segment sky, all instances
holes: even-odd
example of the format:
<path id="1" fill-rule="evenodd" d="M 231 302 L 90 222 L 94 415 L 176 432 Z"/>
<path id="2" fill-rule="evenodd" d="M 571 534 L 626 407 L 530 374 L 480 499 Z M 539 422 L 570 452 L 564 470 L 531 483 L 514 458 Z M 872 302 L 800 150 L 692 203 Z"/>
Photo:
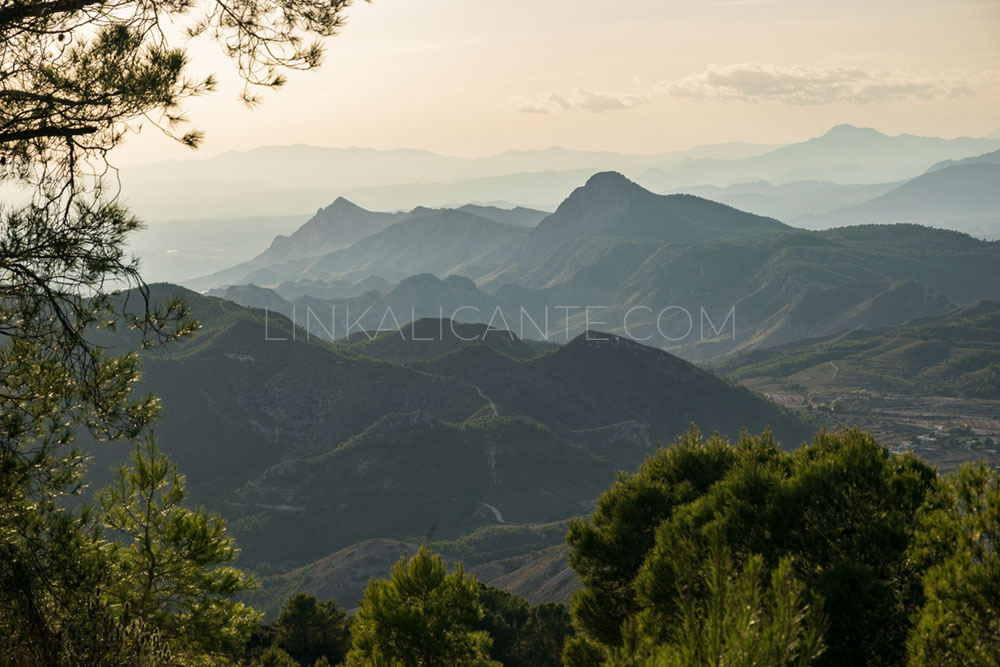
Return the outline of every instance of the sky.
<path id="1" fill-rule="evenodd" d="M 326 60 L 319 70 L 291 74 L 284 89 L 263 94 L 263 104 L 250 112 L 237 99 L 242 86 L 216 45 L 203 37 L 188 43 L 192 75 L 216 74 L 221 83 L 216 93 L 186 103 L 189 118 L 207 137 L 197 153 L 181 147 L 147 125 L 114 153 L 119 165 L 206 156 L 263 145 L 306 144 L 341 147 L 417 148 L 466 157 L 549 146 L 634 153 L 657 153 L 720 142 L 787 143 L 818 135 L 840 122 L 874 128 L 891 135 L 982 136 L 1000 129 L 1000 0 L 620 0 L 616 3 L 578 0 L 377 0 L 351 5 L 343 32 L 326 41 Z"/>

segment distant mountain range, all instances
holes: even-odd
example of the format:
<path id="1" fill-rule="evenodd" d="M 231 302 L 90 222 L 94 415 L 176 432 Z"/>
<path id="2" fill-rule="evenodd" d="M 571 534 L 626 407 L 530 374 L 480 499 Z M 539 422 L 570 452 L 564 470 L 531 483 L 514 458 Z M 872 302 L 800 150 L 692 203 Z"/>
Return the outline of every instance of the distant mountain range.
<path id="1" fill-rule="evenodd" d="M 302 214 L 313 210 L 341 194 L 373 208 L 397 210 L 423 205 L 440 207 L 472 202 L 484 204 L 508 201 L 524 204 L 557 203 L 583 175 L 606 169 L 641 171 L 653 165 L 671 163 L 687 158 L 736 159 L 769 151 L 775 146 L 734 142 L 652 155 L 634 155 L 609 152 L 570 150 L 554 147 L 542 150 L 510 151 L 480 158 L 459 158 L 421 150 L 401 149 L 384 151 L 362 148 L 330 148 L 302 145 L 260 147 L 244 152 L 229 152 L 209 158 L 178 161 L 172 160 L 126 169 L 121 176 L 130 205 L 146 220 Z M 578 172 L 575 176 L 560 175 L 540 189 L 546 173 L 558 174 Z"/>
<path id="2" fill-rule="evenodd" d="M 341 346 L 309 339 L 284 318 L 166 285 L 152 287 L 154 302 L 179 291 L 204 327 L 191 339 L 169 348 L 143 353 L 143 376 L 138 390 L 155 389 L 165 408 L 157 429 L 163 448 L 187 474 L 194 499 L 226 513 L 249 565 L 266 561 L 281 569 L 303 564 L 368 538 L 404 539 L 433 532 L 437 539 L 452 539 L 482 526 L 544 523 L 583 514 L 619 469 L 635 468 L 659 441 L 668 442 L 692 422 L 735 435 L 744 427 L 757 431 L 769 426 L 791 447 L 810 435 L 811 426 L 775 405 L 664 352 L 594 331 L 565 345 L 534 356 L 508 332 L 489 333 L 508 337 L 504 344 L 454 338 L 442 348 L 407 340 L 361 343 L 355 339 Z M 95 486 L 110 463 L 126 452 L 111 446 L 95 445 Z M 386 358 L 405 359 L 408 365 L 362 356 L 367 352 Z"/>
<path id="3" fill-rule="evenodd" d="M 954 160 L 946 160 L 932 165 L 928 170 L 928 172 L 938 171 L 953 166 L 979 163 L 996 164 L 1000 164 L 1000 150 L 980 155 L 971 156 L 966 158 Z"/>
<path id="4" fill-rule="evenodd" d="M 144 220 L 157 221 L 188 218 L 272 216 L 308 213 L 341 195 L 369 209 L 408 210 L 416 206 L 453 207 L 466 203 L 499 204 L 509 208 L 518 204 L 546 208 L 564 199 L 574 185 L 596 171 L 621 171 L 653 191 L 669 191 L 684 187 L 719 186 L 764 180 L 777 184 L 813 180 L 849 184 L 891 182 L 913 177 L 940 161 L 1000 150 L 1000 137 L 944 139 L 906 135 L 890 137 L 871 129 L 840 125 L 821 136 L 788 146 L 738 143 L 721 144 L 653 155 L 632 155 L 553 148 L 531 151 L 510 151 L 481 158 L 458 158 L 417 150 L 378 151 L 360 148 L 337 149 L 308 146 L 275 146 L 228 153 L 206 159 L 163 162 L 124 170 L 122 178 L 129 202 Z"/>
<path id="5" fill-rule="evenodd" d="M 250 260 L 203 278 L 187 282 L 193 287 L 202 288 L 244 282 L 267 284 L 310 278 L 336 279 L 360 272 L 363 277 L 374 273 L 396 279 L 422 271 L 446 271 L 500 244 L 517 239 L 546 216 L 546 212 L 520 207 L 510 209 L 473 205 L 466 205 L 457 209 L 433 209 L 418 207 L 408 212 L 386 213 L 368 211 L 343 198 L 338 198 L 329 206 L 320 210 L 291 235 L 277 236 L 266 250 Z M 405 221 L 414 224 L 402 226 Z"/>
<path id="6" fill-rule="evenodd" d="M 250 306 L 271 308 L 322 336 L 321 321 L 332 339 L 347 335 L 346 312 L 359 329 L 393 328 L 422 317 L 447 317 L 515 329 L 523 337 L 561 336 L 565 341 L 598 320 L 606 330 L 648 341 L 691 359 L 707 359 L 742 350 L 832 334 L 846 328 L 887 326 L 946 311 L 973 299 L 1000 298 L 1000 244 L 981 241 L 962 234 L 912 225 L 871 225 L 811 233 L 690 195 L 654 195 L 617 173 L 596 174 L 534 228 L 505 225 L 462 211 L 429 211 L 425 217 L 407 218 L 332 254 L 274 265 L 259 265 L 242 280 L 278 286 L 289 298 L 257 286 L 212 292 Z M 932 172 L 919 178 L 951 180 L 952 169 L 980 169 L 984 165 L 968 165 Z M 891 194 L 898 198 L 919 197 L 920 183 Z M 601 318 L 592 317 L 586 306 L 594 306 Z M 546 322 L 541 333 L 532 325 Z M 386 287 L 385 277 L 399 284 Z"/>
<path id="7" fill-rule="evenodd" d="M 726 185 L 739 182 L 766 180 L 776 184 L 807 180 L 830 181 L 845 184 L 859 184 L 895 181 L 911 177 L 923 172 L 931 165 L 944 159 L 955 159 L 1000 148 L 996 139 L 967 137 L 951 139 L 908 135 L 888 136 L 870 128 L 860 128 L 849 125 L 838 125 L 819 137 L 781 147 L 764 154 L 736 160 L 701 160 L 687 159 L 670 168 L 652 168 L 639 176 L 638 181 L 650 189 L 663 190 L 692 185 Z"/>
<path id="8" fill-rule="evenodd" d="M 879 223 L 913 223 L 958 230 L 980 238 L 993 240 L 1000 239 L 1000 152 L 952 163 L 939 163 L 923 174 L 901 184 L 887 192 L 857 205 L 820 216 L 812 216 L 799 220 L 812 227 L 821 226 L 827 227 Z"/>
<path id="9" fill-rule="evenodd" d="M 885 193 L 898 186 L 899 182 L 868 184 L 840 184 L 829 181 L 798 181 L 777 185 L 765 180 L 751 181 L 724 186 L 692 186 L 677 188 L 667 193 L 671 194 L 688 193 L 723 203 L 738 209 L 774 218 L 796 226 L 810 228 L 811 222 L 810 217 L 860 204 Z"/>
<path id="10" fill-rule="evenodd" d="M 965 232 L 988 240 L 1000 239 L 1000 217 L 996 194 L 1000 188 L 1000 180 L 994 167 L 1000 165 L 1000 150 L 957 160 L 945 160 L 934 164 L 924 173 L 903 181 L 869 184 L 838 184 L 827 181 L 803 181 L 777 185 L 762 180 L 725 186 L 697 186 L 678 188 L 673 192 L 687 192 L 728 204 L 740 209 L 776 218 L 799 227 L 818 229 L 849 225 L 909 222 Z"/>

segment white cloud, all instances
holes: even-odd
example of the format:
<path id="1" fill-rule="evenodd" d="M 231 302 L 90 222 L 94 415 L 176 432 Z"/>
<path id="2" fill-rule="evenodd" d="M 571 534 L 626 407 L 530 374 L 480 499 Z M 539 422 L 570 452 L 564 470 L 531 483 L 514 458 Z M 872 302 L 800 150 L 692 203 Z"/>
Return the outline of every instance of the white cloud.
<path id="1" fill-rule="evenodd" d="M 798 105 L 818 105 L 839 102 L 874 103 L 912 99 L 924 100 L 940 97 L 972 96 L 976 93 L 965 81 L 952 75 L 942 74 L 925 75 L 904 70 L 870 71 L 849 67 L 786 66 L 756 63 L 743 63 L 726 65 L 712 64 L 703 71 L 666 84 L 665 88 L 672 96 L 699 101 L 730 100 L 749 102 L 774 101 Z"/>
<path id="2" fill-rule="evenodd" d="M 578 88 L 573 94 L 569 95 L 554 93 L 538 98 L 513 98 L 510 103 L 510 108 L 520 113 L 543 114 L 550 114 L 561 111 L 582 111 L 592 113 L 603 113 L 630 109 L 649 104 L 649 99 L 645 94 L 639 93 L 620 94 L 604 92 L 599 92 Z"/>

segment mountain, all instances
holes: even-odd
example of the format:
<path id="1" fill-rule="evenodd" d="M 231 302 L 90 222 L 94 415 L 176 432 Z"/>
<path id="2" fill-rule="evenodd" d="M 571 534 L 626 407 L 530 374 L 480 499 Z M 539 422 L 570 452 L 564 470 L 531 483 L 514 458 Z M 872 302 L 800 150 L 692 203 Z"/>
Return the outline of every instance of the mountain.
<path id="1" fill-rule="evenodd" d="M 457 208 L 456 210 L 499 223 L 525 227 L 534 227 L 547 216 L 549 212 L 518 206 L 509 209 L 493 206 L 485 206 L 473 204 L 466 204 Z"/>
<path id="2" fill-rule="evenodd" d="M 607 236 L 630 240 L 678 243 L 694 243 L 721 238 L 736 238 L 787 232 L 790 228 L 775 220 L 749 215 L 727 206 L 689 195 L 656 195 L 615 172 L 597 173 L 567 198 L 556 211 L 539 225 L 529 238 L 528 243 L 550 246 L 578 235 Z"/>
<path id="3" fill-rule="evenodd" d="M 741 397 L 732 394 L 733 388 L 701 369 L 672 355 L 611 334 L 588 331 L 555 350 L 537 358 L 518 360 L 483 345 L 468 346 L 438 359 L 414 364 L 412 368 L 475 383 L 499 407 L 544 422 L 560 435 L 627 421 L 647 424 L 652 438 L 669 441 L 671 434 L 682 431 L 686 424 L 712 421 L 721 433 L 736 433 L 744 424 L 754 431 L 772 423 L 778 431 L 786 416 L 749 394 Z M 725 400 L 728 409 L 723 413 L 716 408 Z"/>
<path id="4" fill-rule="evenodd" d="M 527 307 L 530 314 L 544 311 L 545 305 L 537 299 L 504 299 L 479 290 L 472 280 L 454 274 L 442 279 L 428 273 L 409 276 L 398 283 L 349 297 L 329 297 L 290 293 L 287 299 L 281 296 L 281 286 L 275 289 L 263 288 L 253 285 L 239 285 L 210 291 L 209 295 L 221 297 L 250 308 L 260 308 L 291 319 L 309 335 L 328 340 L 349 338 L 353 344 L 360 344 L 360 339 L 395 331 L 403 325 L 424 318 L 448 319 L 467 324 L 489 320 L 498 308 L 497 324 L 505 324 L 503 312 L 518 313 L 519 307 Z M 425 347 L 419 340 L 414 340 L 415 345 L 408 345 L 405 353 L 410 354 Z M 367 278 L 356 285 L 377 285 L 381 279 Z M 299 285 L 322 281 L 303 280 L 289 285 Z M 380 349 L 381 344 L 373 346 L 372 350 Z"/>
<path id="5" fill-rule="evenodd" d="M 458 255 L 452 265 L 468 257 L 469 244 L 496 243 L 505 230 L 510 238 L 522 233 L 519 229 L 534 226 L 546 213 L 521 207 L 508 210 L 490 206 L 466 206 L 459 210 L 418 207 L 408 212 L 389 213 L 368 211 L 340 196 L 329 206 L 319 211 L 289 236 L 276 236 L 267 249 L 252 259 L 225 270 L 186 282 L 191 287 L 203 289 L 248 282 L 271 285 L 304 277 L 311 279 L 337 277 L 354 269 L 330 273 L 329 267 L 352 262 L 363 264 L 375 260 L 396 268 L 382 272 L 397 277 L 425 269 L 415 268 L 421 261 L 413 254 L 408 265 L 395 265 L 404 249 L 394 245 L 398 240 L 404 244 L 421 242 L 420 233 L 445 235 L 444 239 L 427 237 L 430 242 L 459 243 L 453 249 Z M 395 231 L 361 245 L 352 253 L 335 253 L 386 230 L 391 226 Z M 407 221 L 419 221 L 417 227 L 405 229 L 395 226 Z M 312 261 L 321 259 L 314 272 L 306 272 Z"/>
<path id="6" fill-rule="evenodd" d="M 1000 164 L 1000 150 L 957 160 L 945 160 L 931 166 L 927 171 L 928 173 L 941 170 L 949 167 L 977 163 Z"/>
<path id="7" fill-rule="evenodd" d="M 344 280 L 335 280 L 327 281 L 323 280 L 303 279 L 295 281 L 286 281 L 274 287 L 274 292 L 286 299 L 292 301 L 307 296 L 318 299 L 341 299 L 359 296 L 369 292 L 384 292 L 392 287 L 392 283 L 379 276 L 368 276 L 355 282 Z"/>
<path id="8" fill-rule="evenodd" d="M 791 228 L 775 220 L 747 214 L 727 206 L 689 195 L 656 195 L 615 172 L 597 173 L 578 188 L 528 235 L 515 253 L 502 261 L 495 261 L 501 268 L 483 277 L 483 282 L 496 284 L 513 280 L 529 286 L 541 286 L 582 265 L 593 262 L 595 255 L 612 246 L 621 246 L 624 242 L 683 245 L 729 238 L 761 238 L 787 233 Z"/>
<path id="9" fill-rule="evenodd" d="M 809 217 L 862 203 L 883 194 L 896 187 L 900 183 L 854 184 L 844 185 L 826 181 L 799 181 L 775 185 L 767 181 L 754 181 L 724 186 L 690 186 L 676 189 L 663 194 L 690 194 L 722 203 L 740 210 L 780 220 L 795 226 L 813 228 Z"/>
<path id="10" fill-rule="evenodd" d="M 470 261 L 475 262 L 486 253 L 516 244 L 529 233 L 527 227 L 495 222 L 462 210 L 413 210 L 406 221 L 396 223 L 344 249 L 325 254 L 301 267 L 296 276 L 319 279 L 362 277 L 373 273 L 391 279 L 398 279 L 416 273 L 430 273 L 445 275 L 454 271 L 457 266 Z"/>
<path id="11" fill-rule="evenodd" d="M 717 366 L 717 370 L 736 380 L 777 389 L 797 384 L 798 391 L 846 393 L 860 391 L 907 396 L 946 396 L 1000 400 L 1000 302 L 979 301 L 955 309 L 943 315 L 915 320 L 903 325 L 872 330 L 851 330 L 828 338 L 805 341 L 769 350 L 757 350 L 731 358 Z"/>
<path id="12" fill-rule="evenodd" d="M 524 359 L 536 357 L 550 346 L 519 339 L 508 331 L 492 328 L 480 323 L 460 323 L 449 319 L 421 318 L 409 323 L 397 330 L 376 332 L 357 332 L 341 342 L 346 348 L 366 357 L 401 363 L 410 363 L 430 360 L 455 351 L 475 341 L 511 358 Z"/>
<path id="13" fill-rule="evenodd" d="M 272 189 L 299 188 L 318 188 L 343 192 L 355 188 L 410 183 L 442 183 L 530 172 L 640 168 L 690 157 L 735 158 L 766 152 L 774 146 L 735 142 L 727 144 L 700 146 L 692 149 L 651 155 L 624 154 L 604 151 L 581 151 L 555 147 L 538 150 L 511 150 L 479 158 L 461 158 L 415 149 L 376 150 L 364 148 L 334 148 L 303 145 L 263 146 L 244 151 L 231 151 L 212 157 L 179 161 L 169 160 L 126 169 L 123 178 L 129 189 L 141 184 L 191 180 L 207 184 L 236 183 L 265 180 Z"/>
<path id="14" fill-rule="evenodd" d="M 372 209 L 407 210 L 416 206 L 453 206 L 470 202 L 485 204 L 503 202 L 538 205 L 558 203 L 570 189 L 567 174 L 613 169 L 639 172 L 654 164 L 672 163 L 687 157 L 735 158 L 762 153 L 775 146 L 734 142 L 652 155 L 633 155 L 610 152 L 571 150 L 555 147 L 540 150 L 510 151 L 478 158 L 459 158 L 421 150 L 403 149 L 384 151 L 362 148 L 330 148 L 304 145 L 264 146 L 245 151 L 234 151 L 207 158 L 165 161 L 123 169 L 121 177 L 132 208 L 144 219 L 157 221 L 173 219 L 250 217 L 307 214 L 340 194 Z"/>
<path id="15" fill-rule="evenodd" d="M 321 209 L 289 235 L 275 235 L 267 249 L 247 261 L 227 269 L 187 282 L 190 286 L 201 289 L 245 282 L 253 275 L 259 283 L 280 283 L 279 273 L 268 273 L 272 268 L 286 264 L 295 264 L 347 246 L 396 222 L 407 218 L 409 213 L 385 213 L 368 211 L 339 196 L 332 204 Z"/>
<path id="16" fill-rule="evenodd" d="M 907 135 L 889 136 L 870 128 L 860 128 L 849 125 L 838 125 L 819 137 L 777 148 L 765 154 L 737 160 L 704 160 L 686 159 L 675 165 L 652 168 L 641 174 L 637 180 L 650 189 L 665 190 L 694 185 L 727 185 L 738 182 L 764 180 L 777 184 L 806 180 L 824 180 L 839 183 L 873 183 L 903 180 L 920 174 L 932 164 L 947 159 L 956 159 L 1000 148 L 1000 139 L 962 137 L 953 139 Z"/>
<path id="17" fill-rule="evenodd" d="M 833 226 L 855 225 L 859 224 L 907 222 L 957 230 L 985 239 L 1000 239 L 1000 164 L 984 161 L 964 162 L 931 170 L 907 182 L 880 196 L 853 207 L 829 213 L 821 219 Z"/>
<path id="18" fill-rule="evenodd" d="M 371 212 L 339 196 L 331 205 L 316 212 L 314 216 L 288 237 L 276 237 L 269 248 L 260 256 L 270 263 L 278 263 L 295 259 L 318 256 L 337 249 L 349 246 L 365 237 L 378 232 L 406 217 L 408 214 Z"/>
<path id="19" fill-rule="evenodd" d="M 176 346 L 143 352 L 143 374 L 138 391 L 155 390 L 164 407 L 157 429 L 162 447 L 186 472 L 194 501 L 224 512 L 241 544 L 245 564 L 267 562 L 282 570 L 301 565 L 371 537 L 402 540 L 434 531 L 439 539 L 454 539 L 482 526 L 546 523 L 584 514 L 619 470 L 637 467 L 658 441 L 669 442 L 692 422 L 735 435 L 744 427 L 758 432 L 768 425 L 791 447 L 809 435 L 811 426 L 763 399 L 661 351 L 615 337 L 600 341 L 581 338 L 539 357 L 518 359 L 497 349 L 526 351 L 513 338 L 503 344 L 473 340 L 440 357 L 407 366 L 362 356 L 364 346 L 336 345 L 308 337 L 283 317 L 165 285 L 151 286 L 154 304 L 179 291 L 203 325 L 197 334 Z M 94 444 L 93 486 L 105 481 L 110 464 L 126 455 L 122 447 Z M 430 355 L 404 352 L 393 355 L 413 360 Z"/>
<path id="20" fill-rule="evenodd" d="M 418 205 L 451 207 L 466 203 L 547 206 L 557 204 L 584 175 L 607 170 L 622 171 L 654 191 L 666 191 L 681 187 L 730 184 L 764 179 L 778 184 L 806 180 L 864 183 L 890 182 L 914 177 L 936 162 L 1000 149 L 1000 137 L 943 139 L 905 135 L 890 138 L 874 130 L 842 125 L 819 137 L 785 147 L 737 143 L 713 145 L 653 155 L 637 155 L 552 148 L 530 151 L 511 151 L 479 158 L 460 158 L 412 149 L 383 151 L 361 148 L 328 148 L 302 145 L 262 147 L 193 160 L 172 160 L 124 169 L 121 177 L 131 206 L 145 220 L 304 215 L 340 194 L 370 209 L 407 210 Z"/>
<path id="21" fill-rule="evenodd" d="M 876 327 L 902 323 L 913 318 L 942 313 L 971 300 L 1000 297 L 1000 244 L 981 241 L 960 233 L 909 225 L 844 227 L 820 233 L 800 231 L 762 240 L 727 240 L 687 246 L 624 243 L 610 244 L 588 261 L 581 261 L 540 289 L 498 288 L 492 294 L 510 300 L 533 298 L 549 305 L 578 304 L 564 325 L 562 312 L 554 312 L 557 330 L 579 331 L 587 326 L 585 304 L 604 305 L 597 313 L 603 328 L 669 350 L 688 359 L 708 359 L 746 349 L 779 345 L 800 339 L 828 335 L 849 327 Z"/>
<path id="22" fill-rule="evenodd" d="M 414 211 L 415 217 L 323 258 L 262 269 L 263 277 L 282 278 L 289 274 L 352 282 L 374 274 L 401 281 L 394 287 L 346 298 L 299 297 L 282 311 L 319 335 L 321 321 L 334 339 L 362 330 L 395 329 L 422 316 L 485 323 L 515 332 L 519 338 L 566 341 L 588 329 L 599 329 L 643 341 L 690 359 L 706 360 L 744 350 L 829 335 L 846 328 L 891 326 L 919 317 L 940 314 L 971 300 L 1000 297 L 1000 246 L 956 232 L 909 224 L 851 226 L 813 233 L 690 195 L 655 195 L 615 172 L 594 175 L 533 229 L 497 224 L 462 211 Z M 245 304 L 271 307 L 270 302 L 251 300 L 254 289 L 239 297 Z M 941 180 L 953 173 L 944 169 L 923 178 Z M 957 169 L 992 167 L 983 164 L 953 167 Z M 943 192 L 926 187 L 932 197 Z M 428 272 L 402 278 L 408 272 Z"/>

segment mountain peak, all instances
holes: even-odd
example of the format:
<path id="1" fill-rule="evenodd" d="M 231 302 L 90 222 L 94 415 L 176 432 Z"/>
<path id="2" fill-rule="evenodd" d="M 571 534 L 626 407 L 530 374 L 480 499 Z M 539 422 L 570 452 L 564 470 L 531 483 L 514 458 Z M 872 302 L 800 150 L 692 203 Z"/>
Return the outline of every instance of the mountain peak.
<path id="1" fill-rule="evenodd" d="M 874 128 L 860 127 L 845 123 L 833 127 L 821 136 L 826 137 L 842 138 L 850 136 L 855 137 L 863 137 L 886 136 Z"/>
<path id="2" fill-rule="evenodd" d="M 593 187 L 606 187 L 610 186 L 625 187 L 641 187 L 620 173 L 613 171 L 597 172 L 589 178 L 584 187 L 586 188 Z"/>
<path id="3" fill-rule="evenodd" d="M 353 213 L 366 211 L 366 210 L 342 196 L 339 196 L 324 210 L 329 213 Z"/>

